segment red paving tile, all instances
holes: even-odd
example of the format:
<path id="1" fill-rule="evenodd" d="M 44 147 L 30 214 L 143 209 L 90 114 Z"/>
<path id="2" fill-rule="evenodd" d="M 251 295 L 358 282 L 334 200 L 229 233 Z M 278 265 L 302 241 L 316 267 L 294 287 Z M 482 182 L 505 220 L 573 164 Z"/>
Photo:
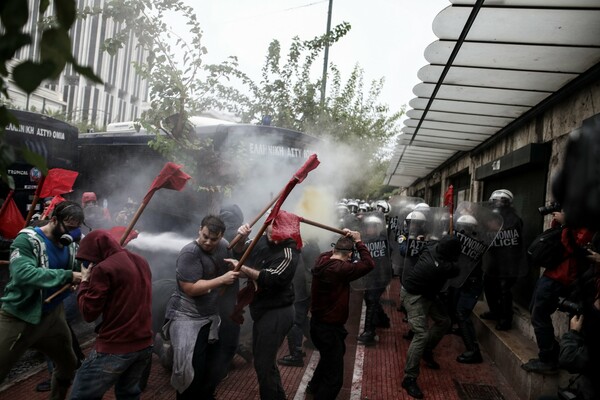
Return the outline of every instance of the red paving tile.
<path id="1" fill-rule="evenodd" d="M 400 386 L 403 374 L 404 361 L 409 342 L 401 337 L 409 328 L 402 321 L 402 314 L 395 310 L 400 288 L 396 278 L 383 296 L 384 308 L 391 320 L 391 329 L 378 329 L 379 341 L 375 347 L 357 347 L 356 337 L 359 333 L 362 298 L 361 293 L 355 292 L 351 297 L 351 317 L 346 326 L 349 333 L 347 340 L 347 351 L 345 363 L 344 385 L 337 400 L 397 400 L 411 399 Z M 464 350 L 461 339 L 454 335 L 446 335 L 434 353 L 442 368 L 434 371 L 423 367 L 418 382 L 425 395 L 425 399 L 438 400 L 455 400 L 476 399 L 463 393 L 463 385 L 474 385 L 475 389 L 491 389 L 501 394 L 504 400 L 518 400 L 517 396 L 510 388 L 493 363 L 484 354 L 485 362 L 479 365 L 459 365 L 454 358 Z M 226 400 L 259 399 L 258 388 L 255 374 L 252 366 L 236 356 L 234 360 L 234 368 L 217 389 L 217 398 Z M 300 400 L 305 398 L 304 389 L 315 365 L 309 365 L 313 351 L 306 348 L 305 368 L 279 366 L 288 399 Z M 47 372 L 44 370 L 0 392 L 0 399 L 23 400 L 48 399 L 48 393 L 35 393 L 35 386 L 47 377 Z M 155 361 L 147 387 L 141 399 L 175 399 L 175 393 L 169 383 L 169 373 L 162 368 L 159 363 Z M 288 352 L 285 342 L 278 354 L 282 356 Z M 355 362 L 363 365 L 362 371 L 354 371 Z M 106 394 L 105 399 L 114 399 L 114 393 Z M 313 363 L 317 360 L 318 354 L 314 355 Z M 355 391 L 353 391 L 353 375 Z M 364 359 L 359 358 L 364 353 Z"/>

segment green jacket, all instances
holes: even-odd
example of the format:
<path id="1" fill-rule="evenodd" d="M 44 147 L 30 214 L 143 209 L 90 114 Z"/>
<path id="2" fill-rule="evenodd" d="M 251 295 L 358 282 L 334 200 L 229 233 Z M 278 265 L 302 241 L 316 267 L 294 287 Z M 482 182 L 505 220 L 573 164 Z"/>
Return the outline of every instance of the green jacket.
<path id="1" fill-rule="evenodd" d="M 69 262 L 68 269 L 50 269 L 44 239 L 32 228 L 26 228 L 20 231 L 11 246 L 10 261 L 10 279 L 4 290 L 4 297 L 0 298 L 2 309 L 15 317 L 32 324 L 38 324 L 41 319 L 43 301 L 42 292 L 44 288 L 51 288 L 64 285 L 72 281 L 72 271 L 81 269 L 79 263 L 75 258 L 78 246 L 75 242 L 69 246 Z"/>

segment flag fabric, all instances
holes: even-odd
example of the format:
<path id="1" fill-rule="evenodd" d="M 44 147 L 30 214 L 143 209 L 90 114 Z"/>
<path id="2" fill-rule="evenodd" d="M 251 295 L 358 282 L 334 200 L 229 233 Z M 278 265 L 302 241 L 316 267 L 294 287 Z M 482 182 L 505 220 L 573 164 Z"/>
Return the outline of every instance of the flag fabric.
<path id="1" fill-rule="evenodd" d="M 250 304 L 254 300 L 256 289 L 253 283 L 248 279 L 246 286 L 239 291 L 237 295 L 237 301 L 230 317 L 236 324 L 242 325 L 244 321 L 244 308 Z"/>
<path id="2" fill-rule="evenodd" d="M 168 162 L 153 181 L 149 190 L 143 199 L 143 203 L 147 204 L 153 195 L 157 190 L 162 188 L 180 191 L 183 189 L 186 183 L 190 178 L 192 177 L 181 170 L 182 166 L 171 162 Z"/>
<path id="3" fill-rule="evenodd" d="M 450 185 L 444 195 L 444 201 L 443 206 L 448 206 L 450 211 L 452 212 L 454 204 L 454 194 L 453 185 Z"/>
<path id="4" fill-rule="evenodd" d="M 272 208 L 270 213 L 265 222 L 265 223 L 269 223 L 273 221 L 276 217 L 283 203 L 291 191 L 297 184 L 302 182 L 307 176 L 309 172 L 315 169 L 320 163 L 318 159 L 316 154 L 312 154 L 307 160 L 301 168 L 295 173 L 293 178 L 287 184 L 282 193 L 275 204 Z"/>
<path id="5" fill-rule="evenodd" d="M 46 219 L 51 213 L 54 208 L 60 203 L 67 200 L 62 197 L 63 196 L 57 195 L 55 196 L 54 196 L 49 205 L 43 211 L 43 213 L 41 217 L 42 220 Z"/>
<path id="6" fill-rule="evenodd" d="M 127 227 L 123 226 L 114 226 L 108 230 L 109 234 L 119 242 L 127 229 Z M 130 241 L 138 237 L 139 236 L 139 232 L 135 230 L 131 230 L 127 237 L 122 245 L 123 247 L 127 245 Z"/>
<path id="7" fill-rule="evenodd" d="M 280 210 L 274 220 L 273 219 L 271 236 L 273 240 L 278 241 L 286 240 L 292 238 L 296 243 L 296 247 L 299 251 L 303 246 L 300 230 L 300 223 L 302 218 L 294 214 L 281 210 Z"/>
<path id="8" fill-rule="evenodd" d="M 39 194 L 39 198 L 50 197 L 72 192 L 72 188 L 78 175 L 78 172 L 59 168 L 54 168 L 49 170 L 47 175 L 37 184 L 42 186 Z"/>
<path id="9" fill-rule="evenodd" d="M 0 210 L 0 219 L 2 222 L 0 225 L 0 234 L 5 238 L 10 239 L 14 239 L 25 224 L 25 220 L 18 208 L 12 196 L 14 191 L 10 191 L 7 196 Z"/>
<path id="10" fill-rule="evenodd" d="M 308 173 L 316 168 L 320 163 L 318 159 L 316 154 L 312 154 L 307 160 L 303 166 L 296 172 L 294 176 L 298 181 L 297 183 L 301 183 L 307 177 Z"/>

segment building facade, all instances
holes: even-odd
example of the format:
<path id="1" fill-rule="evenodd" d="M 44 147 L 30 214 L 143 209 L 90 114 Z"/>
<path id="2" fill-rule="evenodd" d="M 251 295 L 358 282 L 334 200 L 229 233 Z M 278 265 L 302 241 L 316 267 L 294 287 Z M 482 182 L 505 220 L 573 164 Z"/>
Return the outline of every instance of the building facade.
<path id="1" fill-rule="evenodd" d="M 97 84 L 76 73 L 71 66 L 67 66 L 56 81 L 48 82 L 30 96 L 26 96 L 13 87 L 10 102 L 14 107 L 44 113 L 50 113 L 74 122 L 83 122 L 91 126 L 105 127 L 108 123 L 136 120 L 144 109 L 148 94 L 148 83 L 137 74 L 133 66 L 134 62 L 144 62 L 148 52 L 138 45 L 135 37 L 131 34 L 115 55 L 111 55 L 101 49 L 105 40 L 115 36 L 123 27 L 100 13 L 76 20 L 71 30 L 71 38 L 74 58 L 82 65 L 90 66 L 105 84 Z M 39 34 L 36 18 L 30 18 L 26 31 L 33 32 L 33 45 L 22 48 L 16 55 L 16 60 L 36 58 L 39 53 Z M 100 9 L 105 6 L 106 0 L 76 0 L 79 12 L 89 9 Z M 30 4 L 30 16 L 38 16 L 40 0 L 32 0 Z"/>

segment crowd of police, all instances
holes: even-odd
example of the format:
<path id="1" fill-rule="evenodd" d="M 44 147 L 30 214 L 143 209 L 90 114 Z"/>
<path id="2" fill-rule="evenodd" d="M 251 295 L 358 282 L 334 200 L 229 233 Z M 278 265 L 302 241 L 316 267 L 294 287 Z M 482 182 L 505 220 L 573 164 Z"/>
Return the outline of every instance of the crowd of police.
<path id="1" fill-rule="evenodd" d="M 453 211 L 443 207 L 431 207 L 419 198 L 396 196 L 370 204 L 357 200 L 342 199 L 337 206 L 340 226 L 360 229 L 371 250 L 379 271 L 390 269 L 401 281 L 400 311 L 404 312 L 410 329 L 404 338 L 412 341 L 407 354 L 402 386 L 413 398 L 424 398 L 417 382 L 420 360 L 429 368 L 440 368 L 434 357 L 434 350 L 442 335 L 449 332 L 459 334 L 463 340 L 465 351 L 457 356 L 456 362 L 468 364 L 482 363 L 483 359 L 472 320 L 472 312 L 479 299 L 484 296 L 489 310 L 479 315 L 483 319 L 495 321 L 495 329 L 501 331 L 512 330 L 514 312 L 512 290 L 517 281 L 528 274 L 529 268 L 542 268 L 542 273 L 536 284 L 530 304 L 531 320 L 538 348 L 538 356 L 520 366 L 530 373 L 555 374 L 562 367 L 575 375 L 568 388 L 559 390 L 559 398 L 593 399 L 598 397 L 598 367 L 593 360 L 598 354 L 597 343 L 588 339 L 600 333 L 600 246 L 600 238 L 588 229 L 569 226 L 561 206 L 557 203 L 539 209 L 543 215 L 552 214 L 552 228 L 560 230 L 562 250 L 558 260 L 547 265 L 536 265 L 529 256 L 523 238 L 523 222 L 513 206 L 514 194 L 505 188 L 494 191 L 487 202 L 477 203 L 461 201 Z M 367 308 L 364 330 L 358 338 L 358 342 L 367 345 L 376 344 L 375 328 L 389 326 L 389 319 L 381 309 L 379 298 L 391 276 L 373 272 L 365 277 L 360 289 L 365 291 L 364 298 Z M 571 318 L 569 332 L 558 342 L 555 332 L 551 314 L 558 310 L 568 312 Z M 378 251 L 386 248 L 385 257 Z"/>

